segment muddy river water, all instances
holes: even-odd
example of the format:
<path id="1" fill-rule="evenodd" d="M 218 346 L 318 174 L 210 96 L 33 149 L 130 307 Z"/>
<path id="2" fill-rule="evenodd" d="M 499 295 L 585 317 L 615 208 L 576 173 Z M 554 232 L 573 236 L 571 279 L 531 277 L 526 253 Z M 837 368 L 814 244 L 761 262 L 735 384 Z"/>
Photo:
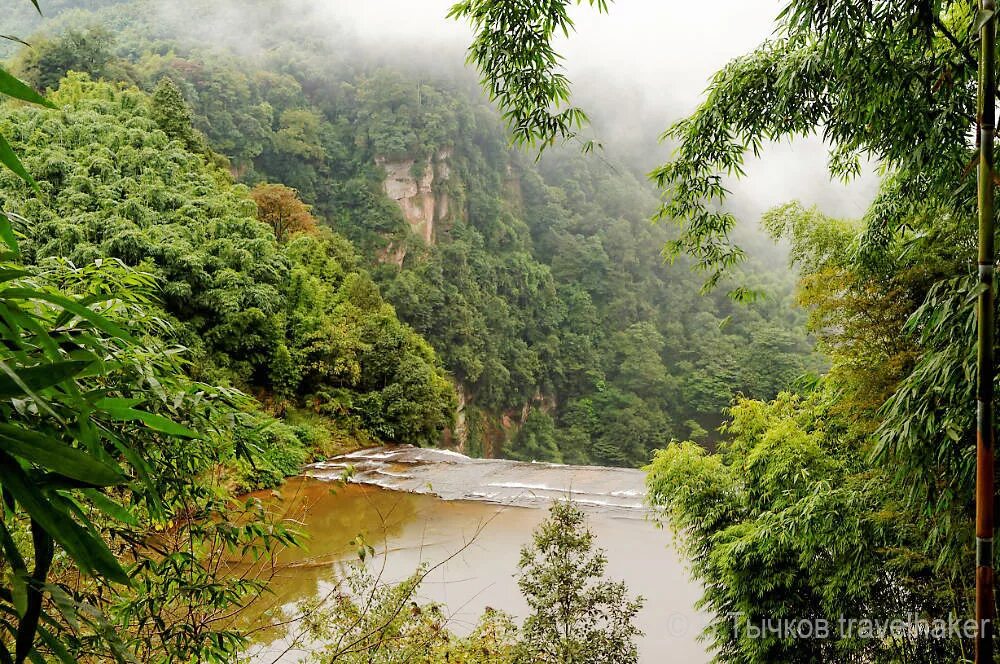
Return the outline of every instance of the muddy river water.
<path id="1" fill-rule="evenodd" d="M 552 500 L 571 498 L 586 511 L 590 527 L 608 558 L 608 576 L 625 581 L 631 592 L 646 598 L 637 622 L 645 634 L 639 642 L 642 663 L 703 663 L 710 659 L 697 638 L 705 619 L 693 607 L 701 593 L 672 548 L 669 530 L 658 527 L 643 504 L 643 472 L 635 470 L 470 459 L 455 453 L 407 447 L 365 450 L 310 466 L 302 477 L 292 479 L 280 490 L 280 506 L 298 519 L 308 538 L 305 549 L 284 551 L 270 586 L 275 594 L 259 602 L 291 611 L 296 603 L 331 591 L 345 561 L 357 560 L 357 547 L 350 542 L 361 534 L 378 552 L 367 564 L 383 571 L 383 580 L 402 581 L 422 563 L 433 565 L 452 558 L 432 571 L 421 587 L 421 600 L 443 602 L 453 632 L 467 633 L 487 606 L 524 617 L 526 608 L 515 581 L 520 548 L 530 541 L 532 529 L 545 517 Z M 289 647 L 298 631 L 294 623 L 259 631 L 251 662 L 261 663 L 301 661 L 309 647 Z M 346 487 L 337 482 L 349 466 L 354 472 Z"/>

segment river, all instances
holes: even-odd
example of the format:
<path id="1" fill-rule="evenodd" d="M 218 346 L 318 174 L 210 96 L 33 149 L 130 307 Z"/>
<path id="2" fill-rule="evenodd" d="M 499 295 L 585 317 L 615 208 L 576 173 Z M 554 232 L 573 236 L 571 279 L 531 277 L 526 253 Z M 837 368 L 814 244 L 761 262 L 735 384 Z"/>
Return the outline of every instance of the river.
<path id="1" fill-rule="evenodd" d="M 625 581 L 631 592 L 646 599 L 637 621 L 645 634 L 639 641 L 641 663 L 700 663 L 711 659 L 696 638 L 705 620 L 693 607 L 701 593 L 670 545 L 670 532 L 657 526 L 643 502 L 643 473 L 637 470 L 473 459 L 451 452 L 402 446 L 359 451 L 308 467 L 303 476 L 289 480 L 277 494 L 261 494 L 298 519 L 308 536 L 306 548 L 284 551 L 269 585 L 274 594 L 254 607 L 252 620 L 261 623 L 264 608 L 276 608 L 290 615 L 296 603 L 330 592 L 345 561 L 357 560 L 356 547 L 349 542 L 361 533 L 378 551 L 368 565 L 383 572 L 383 580 L 399 581 L 411 574 L 420 563 L 436 564 L 448 560 L 434 569 L 421 586 L 421 600 L 444 603 L 450 630 L 466 634 L 486 606 L 507 611 L 521 619 L 527 610 L 515 581 L 520 548 L 530 541 L 532 530 L 544 519 L 552 500 L 570 498 L 584 509 L 598 545 L 607 552 L 609 577 Z M 250 660 L 256 664 L 299 662 L 309 649 L 294 642 L 298 627 L 293 624 L 260 630 Z M 353 472 L 348 486 L 337 482 L 349 467 Z"/>

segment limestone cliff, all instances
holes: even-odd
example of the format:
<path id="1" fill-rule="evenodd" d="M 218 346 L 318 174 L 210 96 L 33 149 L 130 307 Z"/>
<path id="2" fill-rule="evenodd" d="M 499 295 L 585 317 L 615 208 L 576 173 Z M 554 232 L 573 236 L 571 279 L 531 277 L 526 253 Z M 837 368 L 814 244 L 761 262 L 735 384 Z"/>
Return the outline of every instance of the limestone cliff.
<path id="1" fill-rule="evenodd" d="M 452 182 L 450 187 L 452 149 L 442 149 L 423 159 L 376 157 L 375 162 L 384 171 L 383 192 L 398 205 L 412 233 L 430 245 L 436 244 L 438 233 L 451 226 L 452 215 L 462 215 L 461 196 L 454 200 L 449 192 L 457 190 Z M 484 411 L 475 407 L 475 397 L 462 383 L 455 383 L 458 403 L 453 427 L 444 431 L 441 442 L 444 447 L 487 457 L 499 457 L 505 447 L 524 423 L 532 407 L 550 410 L 552 400 L 538 394 L 521 408 L 497 413 Z M 504 200 L 514 209 L 520 209 L 523 204 L 519 169 L 513 164 L 507 164 L 503 186 Z M 379 260 L 402 267 L 406 254 L 406 245 L 394 242 L 380 252 Z"/>
<path id="2" fill-rule="evenodd" d="M 452 205 L 444 186 L 451 176 L 449 161 L 452 155 L 451 149 L 441 149 L 421 162 L 412 158 L 400 159 L 388 159 L 384 157 L 376 157 L 376 162 L 385 172 L 383 188 L 387 196 L 398 204 L 413 233 L 429 244 L 434 244 L 438 227 L 448 219 Z M 397 247 L 389 247 L 382 259 L 401 264 L 406 252 Z"/>

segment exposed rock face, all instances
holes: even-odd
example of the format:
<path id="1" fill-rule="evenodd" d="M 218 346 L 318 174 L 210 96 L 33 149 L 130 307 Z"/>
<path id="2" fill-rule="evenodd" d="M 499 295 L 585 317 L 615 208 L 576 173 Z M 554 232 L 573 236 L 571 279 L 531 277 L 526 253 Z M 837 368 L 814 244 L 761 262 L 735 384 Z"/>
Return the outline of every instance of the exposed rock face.
<path id="1" fill-rule="evenodd" d="M 398 204 L 413 233 L 429 244 L 434 244 L 436 227 L 449 215 L 451 204 L 448 195 L 443 190 L 443 185 L 450 177 L 450 167 L 448 162 L 452 154 L 451 149 L 443 149 L 419 164 L 413 159 L 392 160 L 376 156 L 376 164 L 384 169 L 386 175 L 383 185 L 385 193 Z M 386 252 L 385 260 L 400 263 L 405 255 L 401 255 L 400 250 L 390 247 Z"/>
<path id="2" fill-rule="evenodd" d="M 467 399 L 464 387 L 461 383 L 456 383 L 455 385 L 458 402 L 455 415 L 455 423 L 453 429 L 447 429 L 444 431 L 443 442 L 443 447 L 454 449 L 462 454 L 466 453 L 468 440 L 468 426 L 466 416 Z"/>
<path id="3" fill-rule="evenodd" d="M 386 195 L 397 203 L 414 235 L 432 246 L 436 241 L 438 231 L 447 227 L 450 221 L 449 215 L 462 213 L 449 195 L 445 186 L 451 176 L 452 149 L 443 149 L 419 162 L 413 158 L 389 159 L 383 156 L 377 156 L 374 162 L 386 172 L 382 187 Z M 454 426 L 444 431 L 441 443 L 445 447 L 465 454 L 469 449 L 470 425 L 482 435 L 482 455 L 488 458 L 500 457 L 505 445 L 525 422 L 532 406 L 551 411 L 551 400 L 538 394 L 521 408 L 505 412 L 489 414 L 478 411 L 467 411 L 467 406 L 475 401 L 462 384 L 455 384 L 458 401 Z M 520 170 L 508 163 L 504 185 L 505 198 L 516 208 L 522 205 Z M 382 262 L 402 266 L 406 256 L 406 247 L 393 242 L 381 251 L 378 258 Z"/>

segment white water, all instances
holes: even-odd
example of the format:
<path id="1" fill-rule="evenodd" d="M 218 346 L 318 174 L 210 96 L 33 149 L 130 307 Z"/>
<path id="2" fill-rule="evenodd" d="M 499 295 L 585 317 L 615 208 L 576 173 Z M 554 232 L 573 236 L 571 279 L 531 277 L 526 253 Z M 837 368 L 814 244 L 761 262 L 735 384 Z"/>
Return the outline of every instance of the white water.
<path id="1" fill-rule="evenodd" d="M 358 451 L 307 467 L 305 475 L 319 479 L 336 480 L 349 473 L 351 482 L 413 493 L 434 495 L 446 500 L 483 500 L 511 506 L 536 507 L 558 500 L 572 500 L 577 503 L 617 511 L 623 516 L 646 518 L 649 514 L 642 501 L 644 475 L 640 470 L 631 469 L 521 462 L 501 460 L 474 459 L 449 450 L 425 449 L 408 446 L 393 446 Z"/>

